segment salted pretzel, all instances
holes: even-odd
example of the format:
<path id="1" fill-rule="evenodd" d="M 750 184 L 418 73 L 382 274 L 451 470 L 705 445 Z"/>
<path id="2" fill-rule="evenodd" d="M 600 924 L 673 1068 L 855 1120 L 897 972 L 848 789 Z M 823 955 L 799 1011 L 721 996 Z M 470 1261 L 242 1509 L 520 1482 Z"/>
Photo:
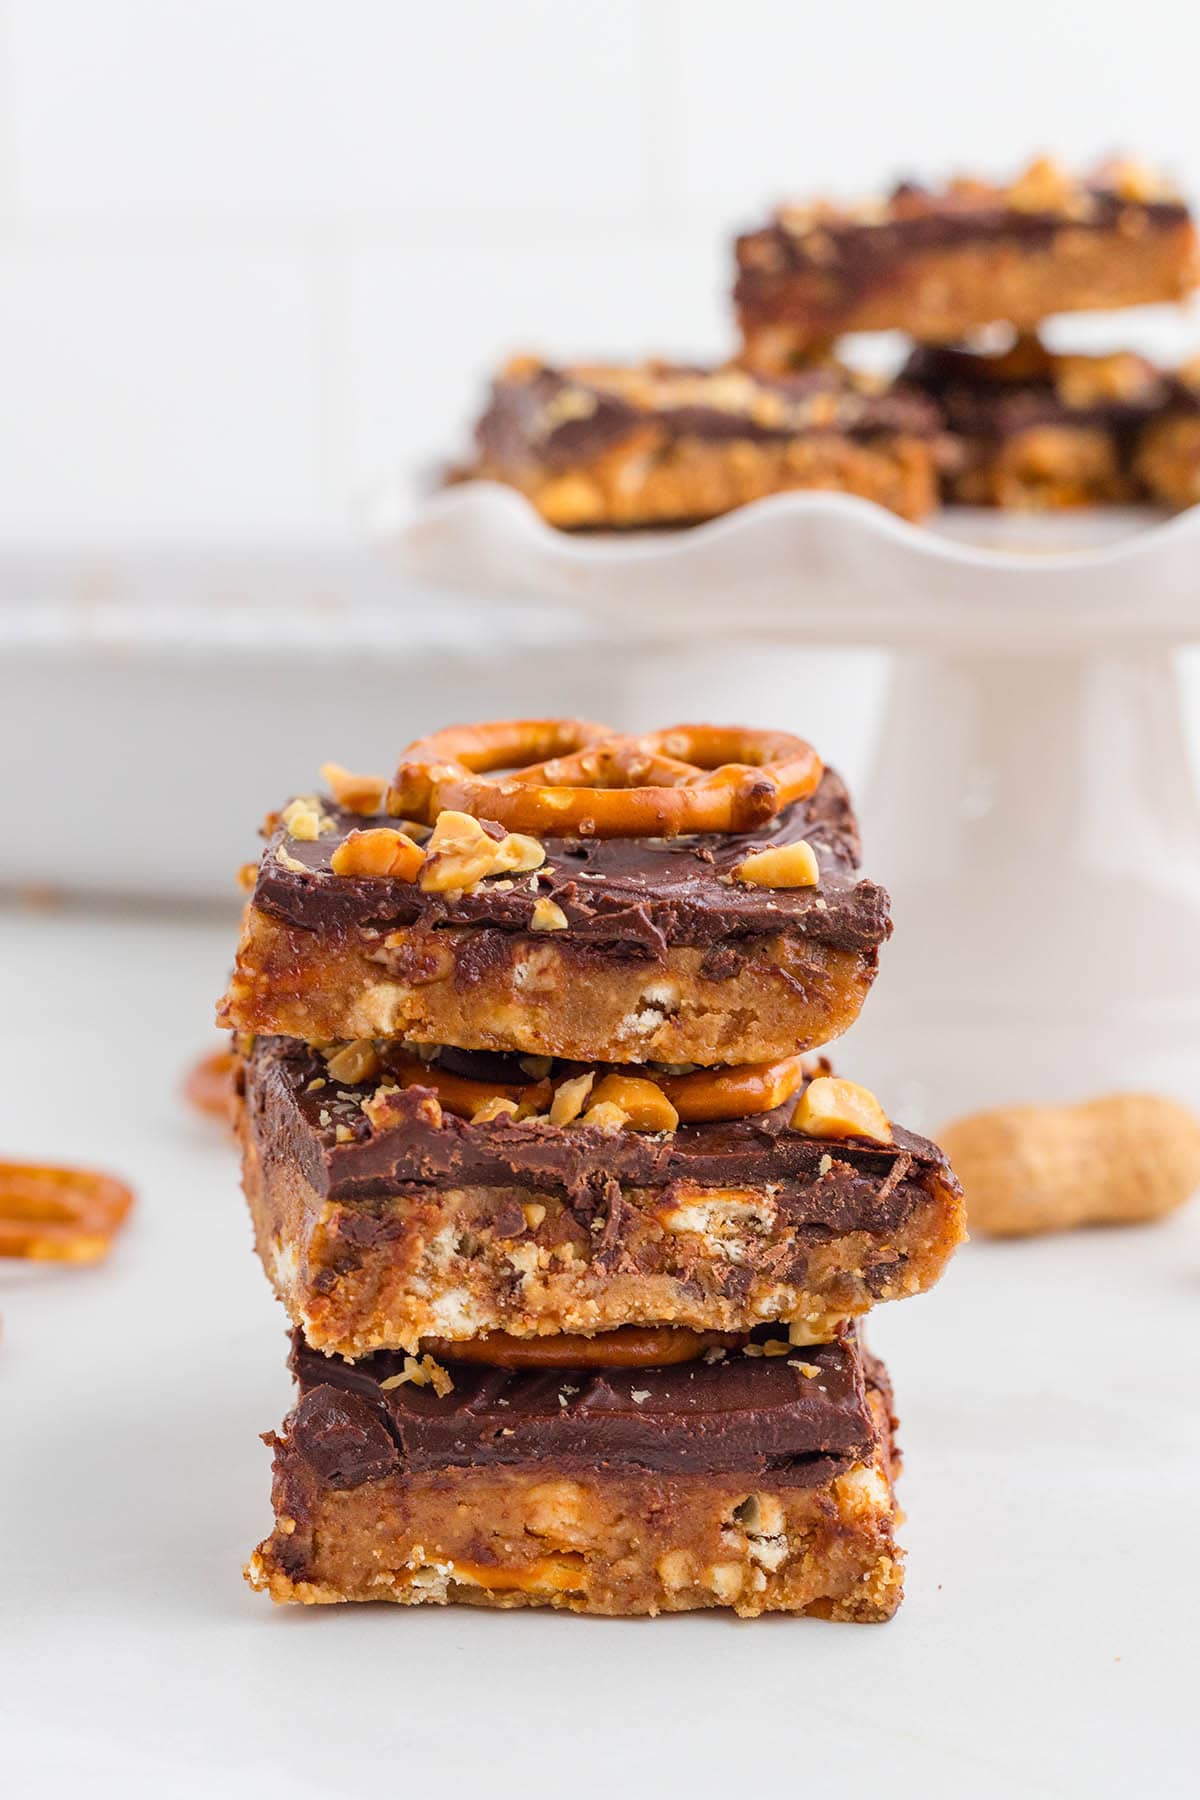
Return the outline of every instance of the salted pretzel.
<path id="1" fill-rule="evenodd" d="M 387 797 L 389 813 L 432 824 L 443 809 L 465 812 L 515 831 L 562 836 L 629 837 L 741 832 L 761 826 L 789 804 L 814 792 L 823 772 L 822 762 L 809 743 L 791 734 L 745 727 L 684 724 L 640 736 L 624 736 L 593 722 L 565 719 L 504 721 L 448 728 L 417 741 L 405 751 Z"/>
<path id="2" fill-rule="evenodd" d="M 798 1092 L 808 1073 L 803 1055 L 796 1054 L 777 1061 L 720 1068 L 700 1068 L 685 1074 L 668 1076 L 644 1065 L 619 1065 L 618 1074 L 655 1083 L 676 1110 L 681 1123 L 726 1121 L 771 1111 Z M 490 1101 L 500 1099 L 515 1102 L 526 1116 L 549 1108 L 555 1087 L 547 1077 L 522 1083 L 470 1078 L 412 1058 L 394 1062 L 390 1070 L 398 1086 L 431 1088 L 446 1111 L 470 1119 Z M 561 1077 L 564 1081 L 579 1071 L 576 1065 L 567 1065 Z"/>
<path id="3" fill-rule="evenodd" d="M 82 1263 L 97 1261 L 107 1253 L 113 1236 L 134 1203 L 131 1190 L 115 1179 L 99 1172 L 62 1167 L 0 1163 L 0 1256 Z"/>
<path id="4" fill-rule="evenodd" d="M 708 1349 L 733 1347 L 743 1340 L 737 1334 L 717 1331 L 697 1331 L 683 1327 L 651 1327 L 623 1326 L 591 1336 L 559 1334 L 523 1339 L 504 1332 L 491 1332 L 482 1337 L 460 1341 L 437 1338 L 423 1338 L 421 1348 L 438 1360 L 465 1361 L 509 1369 L 546 1368 L 557 1370 L 582 1370 L 598 1368 L 646 1368 L 661 1367 L 696 1360 Z"/>
<path id="5" fill-rule="evenodd" d="M 548 1107 L 553 1095 L 549 1081 L 508 1082 L 476 1080 L 413 1058 L 394 1062 L 390 1069 L 398 1085 L 404 1088 L 416 1086 L 432 1089 L 445 1111 L 470 1119 L 479 1108 L 494 1099 L 507 1099 L 532 1110 L 538 1110 L 539 1102 Z"/>

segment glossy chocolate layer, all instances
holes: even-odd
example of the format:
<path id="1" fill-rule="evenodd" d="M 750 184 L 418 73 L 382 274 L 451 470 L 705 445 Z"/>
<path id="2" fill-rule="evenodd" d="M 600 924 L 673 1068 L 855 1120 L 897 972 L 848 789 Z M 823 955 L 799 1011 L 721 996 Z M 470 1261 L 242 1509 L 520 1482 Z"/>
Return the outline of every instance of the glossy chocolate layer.
<path id="1" fill-rule="evenodd" d="M 681 1125 L 673 1134 L 609 1133 L 577 1123 L 562 1128 L 537 1119 L 471 1123 L 429 1105 L 430 1090 L 414 1087 L 389 1093 L 385 1108 L 372 1107 L 376 1126 L 362 1113 L 361 1102 L 375 1092 L 376 1082 L 354 1087 L 326 1082 L 324 1058 L 295 1039 L 258 1039 L 246 1071 L 246 1102 L 264 1161 L 299 1166 L 316 1191 L 338 1201 L 370 1200 L 422 1183 L 444 1188 L 483 1185 L 527 1187 L 562 1194 L 582 1217 L 620 1214 L 619 1186 L 659 1188 L 681 1180 L 706 1186 L 773 1185 L 780 1205 L 808 1225 L 831 1231 L 895 1229 L 935 1182 L 954 1182 L 937 1146 L 896 1126 L 893 1146 L 811 1138 L 788 1128 L 798 1095 L 767 1114 L 732 1121 Z M 467 1058 L 455 1052 L 455 1063 L 480 1075 L 498 1058 Z M 390 1050 L 380 1045 L 385 1075 Z M 337 1142 L 339 1126 L 349 1139 Z"/>
<path id="2" fill-rule="evenodd" d="M 585 945 L 622 946 L 632 955 L 660 956 L 670 944 L 715 946 L 727 939 L 786 932 L 854 951 L 872 951 L 890 935 L 887 894 L 877 884 L 855 878 L 860 849 L 857 828 L 843 782 L 828 769 L 815 793 L 755 832 L 737 835 L 647 839 L 545 839 L 546 863 L 533 874 L 450 894 L 425 894 L 414 882 L 333 875 L 330 856 L 351 831 L 377 822 L 322 803 L 335 828 L 311 843 L 286 837 L 281 827 L 270 838 L 257 875 L 253 905 L 291 925 L 318 933 L 357 928 L 383 933 L 407 926 L 483 925 L 510 932 L 529 931 L 536 898 L 550 897 L 569 921 L 561 936 Z M 819 886 L 785 891 L 743 886 L 728 879 L 731 871 L 750 851 L 805 838 L 812 845 L 822 874 Z M 276 855 L 281 846 L 299 869 L 283 865 Z"/>
<path id="3" fill-rule="evenodd" d="M 937 413 L 921 395 L 900 387 L 889 387 L 834 366 L 766 379 L 738 369 L 696 369 L 667 365 L 648 365 L 643 368 L 617 369 L 542 366 L 533 371 L 502 375 L 493 385 L 490 401 L 475 434 L 483 464 L 505 469 L 534 465 L 553 473 L 588 463 L 651 425 L 666 439 L 782 441 L 825 432 L 859 441 L 885 435 L 930 436 L 937 430 Z"/>
<path id="4" fill-rule="evenodd" d="M 347 1489 L 388 1475 L 465 1467 L 543 1465 L 546 1473 L 630 1469 L 675 1473 L 732 1472 L 771 1476 L 797 1486 L 826 1482 L 840 1465 L 871 1457 L 876 1440 L 867 1403 L 867 1383 L 882 1386 L 882 1370 L 863 1354 L 853 1332 L 840 1341 L 769 1358 L 733 1352 L 722 1360 L 658 1369 L 571 1373 L 495 1370 L 463 1363 L 445 1364 L 454 1386 L 444 1397 L 409 1381 L 386 1388 L 381 1384 L 404 1372 L 404 1354 L 383 1351 L 354 1364 L 311 1351 L 296 1333 L 290 1363 L 299 1385 L 299 1400 L 286 1428 L 289 1442 L 327 1486 Z"/>

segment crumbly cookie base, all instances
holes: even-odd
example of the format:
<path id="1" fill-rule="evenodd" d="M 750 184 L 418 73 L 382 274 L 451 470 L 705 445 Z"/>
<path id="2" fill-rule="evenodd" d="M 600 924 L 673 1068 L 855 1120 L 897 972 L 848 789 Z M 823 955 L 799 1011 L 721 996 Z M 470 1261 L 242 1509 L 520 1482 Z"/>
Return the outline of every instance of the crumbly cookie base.
<path id="1" fill-rule="evenodd" d="M 1027 511 L 1051 511 L 1106 504 L 1126 504 L 1136 498 L 1137 490 L 1120 443 L 1110 432 L 1098 428 L 1063 425 L 1040 425 L 1014 434 L 996 445 L 966 444 L 963 468 L 949 480 L 950 498 L 963 504 Z"/>
<path id="2" fill-rule="evenodd" d="M 1019 330 L 1033 328 L 1053 313 L 1185 300 L 1192 287 L 1192 237 L 1189 225 L 1132 234 L 1065 225 L 1048 245 L 996 239 L 898 256 L 878 282 L 839 296 L 837 266 L 782 271 L 761 282 L 739 308 L 746 364 L 768 374 L 801 364 L 830 337 L 853 331 L 898 330 L 920 340 L 949 343 L 983 325 L 1003 320 Z"/>
<path id="3" fill-rule="evenodd" d="M 252 1131 L 243 1129 L 243 1176 L 260 1257 L 279 1298 L 312 1347 L 353 1359 L 383 1348 L 416 1351 L 425 1336 L 462 1341 L 495 1330 L 533 1338 L 560 1332 L 594 1334 L 629 1324 L 747 1332 L 768 1321 L 786 1324 L 797 1343 L 827 1339 L 839 1319 L 863 1314 L 875 1304 L 916 1294 L 934 1285 L 963 1232 L 961 1198 L 941 1182 L 922 1198 L 896 1230 L 796 1231 L 770 1188 L 704 1188 L 682 1181 L 661 1189 L 621 1188 L 617 1212 L 620 1238 L 610 1242 L 603 1213 L 595 1231 L 557 1194 L 516 1187 L 418 1188 L 350 1203 L 325 1199 L 296 1168 L 274 1162 L 265 1170 Z"/>
<path id="4" fill-rule="evenodd" d="M 376 941 L 358 930 L 320 937 L 249 908 L 220 1021 L 238 1031 L 294 1036 L 316 1043 L 364 1037 L 406 1037 L 411 1041 L 594 1061 L 722 1064 L 772 1060 L 827 1043 L 846 1031 L 857 1016 L 875 973 L 876 956 L 781 934 L 758 938 L 732 952 L 734 969 L 726 975 L 704 973 L 720 961 L 699 947 L 672 947 L 659 960 L 622 960 L 547 934 L 502 933 L 479 927 L 398 930 Z"/>
<path id="5" fill-rule="evenodd" d="M 783 441 L 669 439 L 654 426 L 600 457 L 568 471 L 483 463 L 473 472 L 481 478 L 501 481 L 520 489 L 549 523 L 563 529 L 661 527 L 699 522 L 776 493 L 819 490 L 859 495 L 914 521 L 927 515 L 937 500 L 932 443 L 915 437 L 884 436 L 863 441 L 831 434 Z"/>
<path id="6" fill-rule="evenodd" d="M 1146 427 L 1140 442 L 1135 465 L 1139 480 L 1153 498 L 1169 507 L 1181 509 L 1200 502 L 1200 416 L 1176 416 L 1162 419 Z"/>
<path id="7" fill-rule="evenodd" d="M 770 1612 L 806 1613 L 839 1620 L 880 1623 L 893 1615 L 902 1597 L 902 1558 L 894 1537 L 898 1514 L 892 1485 L 899 1468 L 887 1405 L 876 1390 L 870 1397 L 879 1440 L 876 1455 L 817 1487 L 773 1486 L 768 1475 L 663 1475 L 616 1468 L 556 1475 L 552 1468 L 466 1468 L 383 1478 L 339 1491 L 322 1484 L 285 1437 L 277 1441 L 274 1485 L 275 1529 L 249 1560 L 246 1579 L 277 1602 L 388 1601 L 407 1605 L 460 1603 L 505 1608 L 539 1606 L 600 1615 L 645 1615 L 724 1607 L 746 1618 Z"/>

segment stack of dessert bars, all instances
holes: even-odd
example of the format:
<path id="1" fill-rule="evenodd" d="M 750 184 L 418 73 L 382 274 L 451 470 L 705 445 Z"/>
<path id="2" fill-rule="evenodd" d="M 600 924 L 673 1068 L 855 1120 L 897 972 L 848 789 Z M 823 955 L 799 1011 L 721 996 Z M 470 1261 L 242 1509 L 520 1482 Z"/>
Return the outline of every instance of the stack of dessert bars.
<path id="1" fill-rule="evenodd" d="M 1029 510 L 1148 500 L 1176 508 L 1200 502 L 1200 359 L 1169 371 L 1132 352 L 1064 356 L 1047 349 L 1037 330 L 1051 315 L 1186 299 L 1200 280 L 1196 232 L 1187 206 L 1165 181 L 1131 162 L 1113 162 L 1080 177 L 1042 158 L 1007 185 L 962 178 L 937 191 L 905 182 L 887 197 L 853 206 L 820 201 L 782 206 L 766 225 L 737 238 L 734 299 L 742 341 L 732 362 L 700 368 L 671 363 L 549 365 L 534 355 L 514 358 L 499 375 L 476 433 L 476 452 L 464 474 L 505 482 L 523 491 L 548 521 L 564 529 L 692 523 L 785 490 L 819 489 L 859 495 L 916 520 L 940 501 Z M 905 333 L 915 347 L 896 379 L 875 378 L 841 361 L 840 353 L 854 333 Z"/>
<path id="2" fill-rule="evenodd" d="M 861 1007 L 890 927 L 886 893 L 858 874 L 858 837 L 845 786 L 807 744 L 785 733 L 689 725 L 630 739 L 587 722 L 545 719 L 453 728 L 411 745 L 391 783 L 326 765 L 327 794 L 297 797 L 271 819 L 222 1016 L 239 1036 L 243 1173 L 261 1260 L 291 1319 L 296 1404 L 274 1443 L 274 1529 L 249 1562 L 249 1580 L 279 1601 L 461 1602 L 634 1615 L 712 1607 L 886 1620 L 901 1599 L 891 1389 L 855 1322 L 878 1302 L 919 1294 L 936 1280 L 964 1230 L 960 1190 L 937 1147 L 890 1122 L 874 1096 L 804 1055 L 847 1029 Z"/>

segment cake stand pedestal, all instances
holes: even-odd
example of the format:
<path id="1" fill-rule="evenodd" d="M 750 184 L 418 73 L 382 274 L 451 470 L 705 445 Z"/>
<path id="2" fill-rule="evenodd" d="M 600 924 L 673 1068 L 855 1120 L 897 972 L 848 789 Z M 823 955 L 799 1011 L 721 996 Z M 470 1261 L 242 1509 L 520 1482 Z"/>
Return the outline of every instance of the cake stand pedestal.
<path id="1" fill-rule="evenodd" d="M 892 892 L 896 931 L 853 1045 L 854 1066 L 888 1093 L 897 1112 L 930 1125 L 966 1109 L 1009 1101 L 1074 1099 L 1117 1087 L 1163 1088 L 1200 1102 L 1200 813 L 1170 651 L 1136 644 L 1043 654 L 908 649 L 897 656 L 862 807 L 869 868 Z"/>
<path id="2" fill-rule="evenodd" d="M 425 579 L 540 598 L 606 616 L 614 632 L 636 635 L 641 683 L 653 672 L 656 646 L 760 640 L 766 644 L 875 645 L 896 652 L 871 774 L 859 795 L 869 871 L 892 890 L 896 935 L 883 952 L 881 976 L 838 1061 L 883 1094 L 897 1115 L 930 1128 L 962 1110 L 1015 1101 L 1073 1099 L 1120 1087 L 1160 1088 L 1200 1103 L 1200 808 L 1171 650 L 1200 634 L 1200 509 L 1164 523 L 1147 514 L 1033 522 L 956 514 L 946 530 L 912 527 L 865 503 L 832 495 L 781 496 L 685 534 L 579 539 L 549 531 L 518 496 L 479 483 L 443 496 L 393 533 L 390 549 Z M 772 722 L 805 729 L 803 699 L 782 719 L 776 696 Z M 695 714 L 721 714 L 720 692 L 697 693 Z"/>

